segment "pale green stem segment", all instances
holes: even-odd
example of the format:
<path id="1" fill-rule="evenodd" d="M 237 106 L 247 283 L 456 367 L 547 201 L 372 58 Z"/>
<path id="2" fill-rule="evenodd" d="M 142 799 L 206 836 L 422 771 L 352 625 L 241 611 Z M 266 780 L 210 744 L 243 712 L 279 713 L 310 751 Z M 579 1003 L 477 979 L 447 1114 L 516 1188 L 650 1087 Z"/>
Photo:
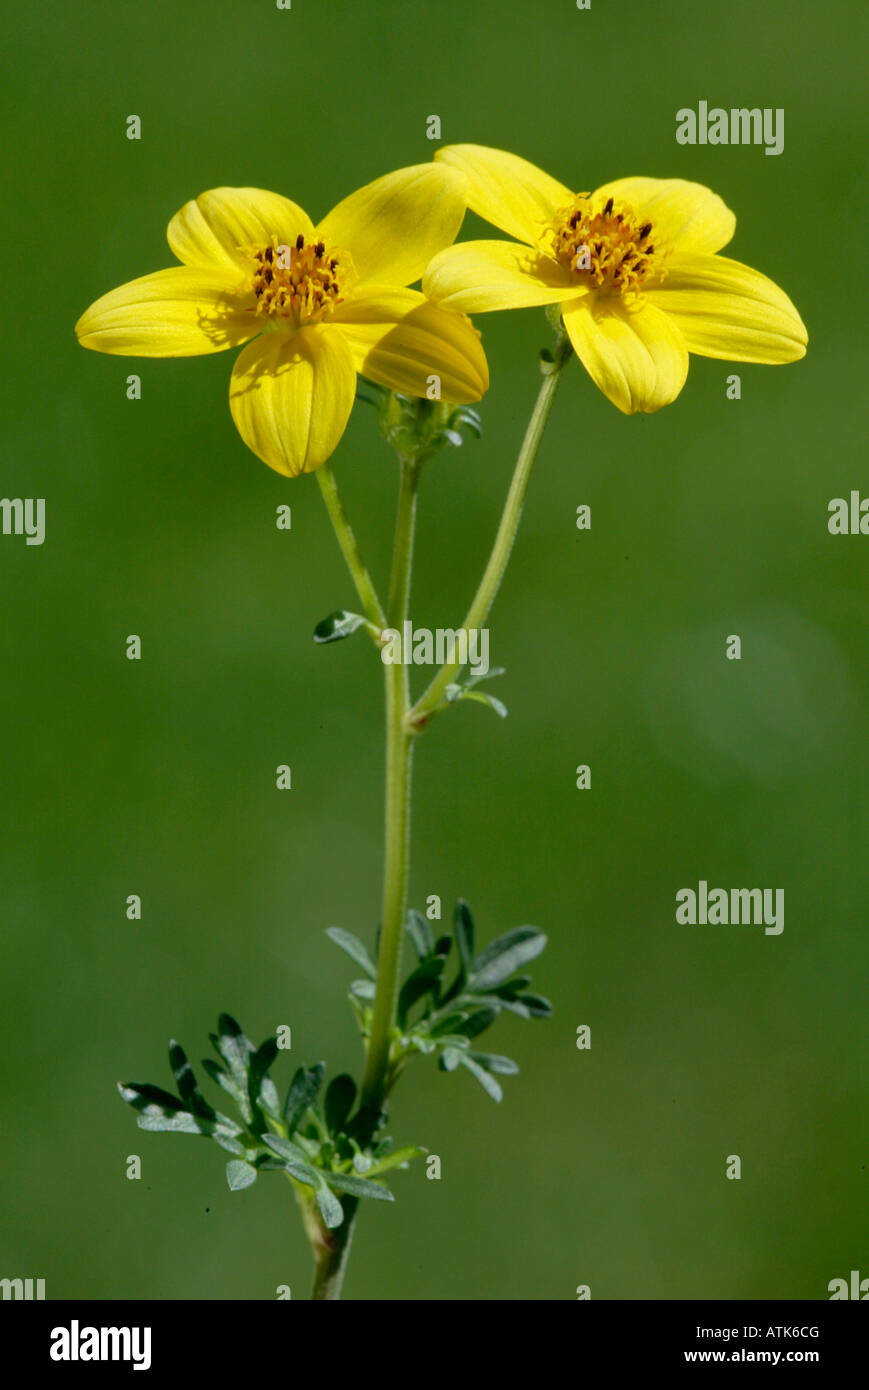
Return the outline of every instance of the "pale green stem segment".
<path id="1" fill-rule="evenodd" d="M 344 1198 L 345 1219 L 341 1227 L 333 1233 L 334 1243 L 331 1247 L 321 1249 L 315 1256 L 315 1270 L 311 1297 L 313 1301 L 336 1301 L 340 1299 L 344 1276 L 352 1242 L 357 1202 L 351 1198 Z"/>
<path id="2" fill-rule="evenodd" d="M 385 664 L 386 743 L 385 847 L 381 925 L 375 1007 L 360 1104 L 378 1109 L 384 1099 L 388 1081 L 391 1039 L 400 969 L 401 944 L 406 908 L 409 855 L 410 780 L 413 737 L 408 731 L 409 691 L 408 672 L 405 663 Z M 415 460 L 403 458 L 391 581 L 387 615 L 377 625 L 401 630 L 408 608 L 419 468 Z M 344 1197 L 345 1220 L 337 1230 L 327 1234 L 322 1229 L 315 1212 L 310 1209 L 306 1223 L 316 1262 L 312 1295 L 314 1301 L 339 1299 L 351 1244 L 358 1201 Z"/>
<path id="3" fill-rule="evenodd" d="M 559 383 L 572 353 L 570 342 L 562 331 L 553 351 L 553 360 L 543 364 L 544 376 L 517 460 L 495 542 L 485 571 L 463 624 L 467 632 L 481 628 L 486 621 L 506 570 L 520 521 L 530 476 Z M 443 701 L 446 690 L 462 669 L 460 661 L 452 661 L 442 667 L 410 712 L 408 723 L 413 732 L 420 731 Z"/>
<path id="4" fill-rule="evenodd" d="M 381 923 L 374 1011 L 361 1096 L 363 1106 L 379 1107 L 385 1095 L 388 1081 L 390 1044 L 395 1017 L 403 928 L 405 923 L 409 854 L 410 792 L 411 757 L 413 737 L 406 724 L 410 706 L 408 668 L 404 662 L 384 664 L 386 704 L 386 768 L 385 847 Z M 414 459 L 403 458 L 393 564 L 386 626 L 401 631 L 408 612 L 419 467 Z"/>
<path id="5" fill-rule="evenodd" d="M 374 586 L 363 560 L 359 547 L 340 498 L 334 473 L 328 463 L 320 466 L 316 471 L 317 480 L 337 539 L 364 610 L 365 615 L 371 623 L 381 630 L 385 624 L 386 619 Z"/>
<path id="6" fill-rule="evenodd" d="M 351 1245 L 357 1201 L 352 1198 L 344 1198 L 345 1221 L 336 1231 L 328 1231 L 320 1217 L 315 1200 L 307 1190 L 303 1193 L 295 1182 L 287 1175 L 295 1191 L 302 1217 L 303 1224 L 314 1256 L 314 1277 L 311 1297 L 312 1301 L 332 1301 L 340 1299 L 342 1284 Z"/>

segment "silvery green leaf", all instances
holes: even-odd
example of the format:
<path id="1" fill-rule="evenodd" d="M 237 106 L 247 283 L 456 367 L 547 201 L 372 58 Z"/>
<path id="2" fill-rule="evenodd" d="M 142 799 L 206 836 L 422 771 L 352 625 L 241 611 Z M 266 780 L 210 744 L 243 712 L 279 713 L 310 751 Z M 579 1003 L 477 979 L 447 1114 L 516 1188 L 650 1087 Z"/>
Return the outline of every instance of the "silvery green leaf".
<path id="1" fill-rule="evenodd" d="M 506 673 L 506 668 L 502 667 L 492 667 L 487 671 L 482 673 L 470 671 L 465 678 L 464 683 L 465 689 L 469 690 L 473 689 L 481 683 L 498 677 Z"/>
<path id="2" fill-rule="evenodd" d="M 232 1098 L 243 1114 L 246 1103 L 246 1091 L 239 1087 L 224 1067 L 209 1058 L 203 1058 L 202 1065 L 211 1079 L 221 1086 Z"/>
<path id="3" fill-rule="evenodd" d="M 284 1118 L 290 1138 L 301 1122 L 306 1112 L 315 1102 L 322 1086 L 325 1075 L 325 1064 L 321 1062 L 308 1068 L 302 1067 L 298 1068 L 291 1082 L 284 1108 Z"/>
<path id="4" fill-rule="evenodd" d="M 326 1173 L 325 1180 L 332 1189 L 362 1198 L 371 1198 L 377 1200 L 394 1201 L 394 1195 L 385 1187 L 377 1183 L 350 1174 Z"/>
<path id="5" fill-rule="evenodd" d="M 505 1010 L 525 1019 L 531 1018 L 530 1010 L 523 1004 L 517 1000 L 506 999 L 494 994 L 481 994 L 473 996 L 473 1002 L 480 1004 L 485 1004 L 497 1010 Z"/>
<path id="6" fill-rule="evenodd" d="M 306 1156 L 300 1148 L 290 1141 L 282 1137 L 271 1134 L 265 1134 L 262 1141 L 274 1152 L 284 1159 L 299 1163 L 306 1163 Z"/>
<path id="7" fill-rule="evenodd" d="M 375 1173 L 379 1175 L 398 1168 L 405 1168 L 414 1158 L 424 1156 L 428 1151 L 420 1146 L 407 1146 L 389 1153 L 377 1160 L 369 1171 L 369 1175 Z"/>
<path id="8" fill-rule="evenodd" d="M 118 1083 L 118 1090 L 123 1100 L 137 1110 L 145 1110 L 156 1106 L 168 1112 L 185 1111 L 186 1107 L 179 1097 L 149 1083 Z"/>
<path id="9" fill-rule="evenodd" d="M 470 1056 L 464 1053 L 458 1053 L 459 1063 L 471 1073 L 491 1098 L 497 1102 L 501 1100 L 503 1096 L 502 1088 L 492 1075 Z"/>
<path id="10" fill-rule="evenodd" d="M 420 961 L 424 961 L 434 950 L 434 937 L 429 923 L 423 915 L 415 910 L 410 910 L 407 915 L 406 926 L 407 933 L 411 938 Z"/>
<path id="11" fill-rule="evenodd" d="M 490 990 L 503 983 L 523 965 L 535 958 L 544 950 L 547 943 L 547 937 L 535 927 L 520 926 L 500 936 L 484 949 L 476 960 L 470 982 L 471 987 L 476 992 Z"/>
<path id="12" fill-rule="evenodd" d="M 279 1049 L 276 1037 L 272 1036 L 266 1039 L 255 1052 L 250 1060 L 248 1075 L 248 1094 L 252 1104 L 258 1106 L 274 1119 L 280 1119 L 279 1101 L 277 1091 L 271 1079 L 267 1074 L 278 1054 Z"/>
<path id="13" fill-rule="evenodd" d="M 161 1131 L 190 1133 L 200 1135 L 207 1133 L 194 1116 L 188 1112 L 176 1112 L 172 1114 L 148 1109 L 139 1116 L 137 1122 L 139 1127 L 144 1130 L 154 1132 Z"/>
<path id="14" fill-rule="evenodd" d="M 227 1181 L 231 1191 L 239 1191 L 251 1186 L 257 1179 L 257 1169 L 246 1162 L 238 1160 L 230 1160 L 226 1166 Z"/>
<path id="15" fill-rule="evenodd" d="M 447 1072 L 455 1070 L 461 1061 L 462 1055 L 461 1051 L 454 1047 L 447 1047 L 441 1054 L 439 1060 L 439 1068 Z"/>
<path id="16" fill-rule="evenodd" d="M 486 705 L 502 718 L 507 718 L 508 710 L 505 704 L 496 698 L 486 693 L 469 689 L 454 683 L 452 683 L 446 687 L 445 694 L 447 701 L 454 702 L 461 700 L 469 700 Z"/>
<path id="17" fill-rule="evenodd" d="M 226 1151 L 243 1158 L 247 1157 L 249 1153 L 254 1152 L 250 1150 L 239 1140 L 233 1136 L 221 1132 L 217 1132 L 212 1136 L 218 1145 Z"/>
<path id="18" fill-rule="evenodd" d="M 366 620 L 363 616 L 344 610 L 336 610 L 318 623 L 314 629 L 313 638 L 315 643 L 324 644 L 347 638 L 362 626 L 366 625 Z"/>
<path id="19" fill-rule="evenodd" d="M 550 1001 L 544 997 L 535 994 L 525 993 L 519 996 L 517 1001 L 523 1004 L 528 1010 L 531 1017 L 550 1017 L 553 1012 L 553 1007 Z"/>
<path id="20" fill-rule="evenodd" d="M 254 1046 L 244 1034 L 239 1024 L 228 1014 L 222 1012 L 218 1021 L 219 1035 L 210 1035 L 213 1045 L 224 1062 L 233 1081 L 238 1089 L 237 1101 L 245 1120 L 249 1123 L 253 1117 L 248 1092 L 248 1075 L 251 1059 L 255 1052 Z"/>
<path id="21" fill-rule="evenodd" d="M 469 906 L 463 899 L 459 899 L 456 905 L 454 917 L 454 935 L 465 976 L 470 973 L 473 966 L 475 943 L 475 932 L 473 918 Z"/>
<path id="22" fill-rule="evenodd" d="M 176 1041 L 172 1040 L 169 1047 L 169 1060 L 180 1096 L 188 1108 L 198 1115 L 208 1118 L 214 1118 L 216 1113 L 213 1108 L 205 1099 L 198 1087 L 194 1073 L 184 1050 Z"/>
<path id="23" fill-rule="evenodd" d="M 512 1059 L 503 1055 L 472 1052 L 470 1057 L 487 1071 L 504 1075 L 515 1075 L 519 1073 L 519 1065 Z"/>
<path id="24" fill-rule="evenodd" d="M 376 977 L 376 968 L 369 955 L 364 945 L 356 936 L 340 927 L 331 927 L 326 930 L 327 937 L 354 960 L 356 964 L 360 966 L 373 981 Z"/>
<path id="25" fill-rule="evenodd" d="M 362 1000 L 373 1000 L 376 996 L 376 984 L 372 979 L 361 980 L 353 981 L 349 988 L 351 994 L 354 998 Z"/>
<path id="26" fill-rule="evenodd" d="M 323 1180 L 316 1189 L 316 1201 L 325 1225 L 330 1229 L 336 1229 L 343 1223 L 344 1215 L 341 1203 Z"/>

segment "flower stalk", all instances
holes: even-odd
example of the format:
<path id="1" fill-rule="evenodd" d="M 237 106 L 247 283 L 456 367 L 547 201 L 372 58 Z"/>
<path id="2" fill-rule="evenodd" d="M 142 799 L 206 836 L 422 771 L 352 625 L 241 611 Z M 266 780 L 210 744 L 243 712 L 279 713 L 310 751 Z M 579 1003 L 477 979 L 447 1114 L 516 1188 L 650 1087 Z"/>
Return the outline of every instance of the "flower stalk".
<path id="1" fill-rule="evenodd" d="M 463 624 L 465 631 L 469 632 L 484 626 L 503 579 L 519 526 L 532 470 L 557 390 L 565 368 L 572 355 L 572 348 L 566 333 L 560 332 L 550 361 L 541 359 L 543 379 L 517 460 L 495 541 L 484 573 Z M 408 724 L 413 732 L 420 732 L 442 704 L 447 688 L 460 672 L 462 664 L 455 660 L 444 664 L 408 715 Z"/>
<path id="2" fill-rule="evenodd" d="M 315 472 L 335 534 L 366 616 L 371 623 L 381 630 L 385 624 L 386 619 L 372 580 L 362 558 L 361 552 L 339 494 L 335 477 L 330 464 L 325 463 Z"/>

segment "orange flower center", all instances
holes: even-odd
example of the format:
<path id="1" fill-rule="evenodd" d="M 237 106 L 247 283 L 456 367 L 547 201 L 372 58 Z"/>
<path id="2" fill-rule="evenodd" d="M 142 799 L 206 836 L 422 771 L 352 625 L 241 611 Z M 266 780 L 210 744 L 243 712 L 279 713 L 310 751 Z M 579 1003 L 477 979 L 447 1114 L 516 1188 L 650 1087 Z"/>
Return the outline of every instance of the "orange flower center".
<path id="1" fill-rule="evenodd" d="M 580 282 L 592 289 L 614 294 L 623 294 L 637 291 L 652 270 L 660 267 L 662 248 L 651 221 L 642 222 L 627 204 L 616 204 L 613 197 L 609 197 L 605 204 L 596 209 L 588 194 L 578 194 L 571 206 L 560 213 L 550 232 L 555 258 L 574 273 Z"/>
<path id="2" fill-rule="evenodd" d="M 319 322 L 330 314 L 346 296 L 348 273 L 347 258 L 328 250 L 322 241 L 306 243 L 304 236 L 300 234 L 292 246 L 280 244 L 273 237 L 273 244 L 252 251 L 255 267 L 251 287 L 256 298 L 256 313 L 292 320 L 296 325 Z"/>

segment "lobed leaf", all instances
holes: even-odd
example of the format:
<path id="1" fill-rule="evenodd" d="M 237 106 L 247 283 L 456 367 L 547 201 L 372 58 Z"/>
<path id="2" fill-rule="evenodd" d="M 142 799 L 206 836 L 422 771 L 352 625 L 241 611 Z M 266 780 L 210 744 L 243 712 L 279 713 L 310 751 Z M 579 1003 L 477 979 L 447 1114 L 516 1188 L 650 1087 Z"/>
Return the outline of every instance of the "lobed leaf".
<path id="1" fill-rule="evenodd" d="M 360 1198 L 371 1198 L 378 1200 L 394 1201 L 394 1196 L 389 1189 L 375 1182 L 349 1174 L 341 1174 L 330 1172 L 324 1175 L 327 1183 L 332 1189 L 345 1192 Z"/>
<path id="2" fill-rule="evenodd" d="M 284 1107 L 284 1119 L 290 1139 L 298 1127 L 308 1109 L 314 1106 L 323 1084 L 326 1068 L 322 1061 L 310 1067 L 298 1067 L 290 1085 Z"/>
<path id="3" fill-rule="evenodd" d="M 491 990 L 504 982 L 522 966 L 538 956 L 545 948 L 547 941 L 545 934 L 530 926 L 519 926 L 497 938 L 477 957 L 470 981 L 471 988 L 476 992 Z"/>
<path id="4" fill-rule="evenodd" d="M 182 1047 L 176 1041 L 172 1040 L 169 1047 L 169 1056 L 170 1064 L 180 1095 L 186 1107 L 196 1114 L 209 1119 L 215 1118 L 216 1112 L 201 1093 L 188 1058 Z"/>

